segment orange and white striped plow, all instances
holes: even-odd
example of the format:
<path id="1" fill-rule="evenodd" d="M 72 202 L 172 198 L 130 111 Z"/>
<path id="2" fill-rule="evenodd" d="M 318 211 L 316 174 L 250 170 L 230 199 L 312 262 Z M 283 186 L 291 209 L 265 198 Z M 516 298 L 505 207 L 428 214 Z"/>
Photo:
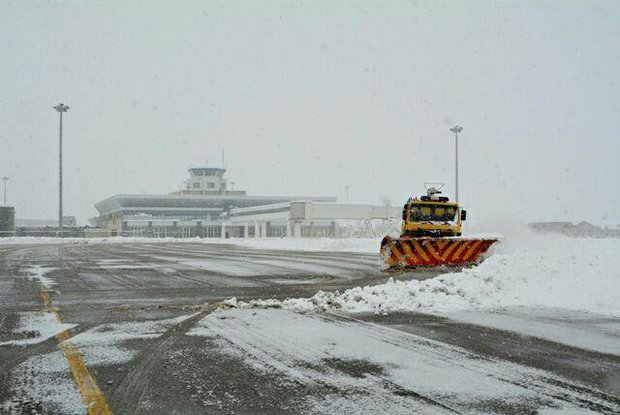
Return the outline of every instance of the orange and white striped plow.
<path id="1" fill-rule="evenodd" d="M 409 267 L 429 267 L 445 265 L 468 265 L 477 263 L 485 253 L 498 239 L 472 239 L 457 237 L 409 237 L 393 238 L 386 236 L 381 243 L 381 254 L 386 265 L 391 268 L 398 267 L 404 268 Z"/>

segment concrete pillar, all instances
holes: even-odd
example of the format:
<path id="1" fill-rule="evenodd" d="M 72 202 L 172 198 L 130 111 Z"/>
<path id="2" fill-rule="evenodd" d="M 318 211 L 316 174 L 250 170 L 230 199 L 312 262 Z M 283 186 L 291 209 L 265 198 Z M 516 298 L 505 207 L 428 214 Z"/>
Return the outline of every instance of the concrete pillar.
<path id="1" fill-rule="evenodd" d="M 249 226 L 246 222 L 246 224 L 244 224 L 244 231 L 243 236 L 244 238 L 248 238 L 249 236 Z"/>
<path id="2" fill-rule="evenodd" d="M 294 224 L 293 233 L 293 237 L 296 238 L 300 238 L 301 236 L 301 223 L 297 222 L 295 223 Z"/>
<path id="3" fill-rule="evenodd" d="M 261 236 L 263 237 L 267 237 L 267 222 L 262 222 L 261 227 Z"/>
<path id="4" fill-rule="evenodd" d="M 291 221 L 287 221 L 286 233 L 286 237 L 289 238 L 293 237 L 292 232 L 292 226 L 293 226 Z"/>
<path id="5" fill-rule="evenodd" d="M 221 225 L 221 234 L 220 236 L 223 240 L 226 236 L 225 231 L 226 227 L 225 229 L 225 225 L 223 222 Z"/>
<path id="6" fill-rule="evenodd" d="M 254 232 L 254 236 L 255 238 L 259 238 L 260 236 L 260 229 L 257 221 L 254 222 L 254 227 L 255 231 Z"/>

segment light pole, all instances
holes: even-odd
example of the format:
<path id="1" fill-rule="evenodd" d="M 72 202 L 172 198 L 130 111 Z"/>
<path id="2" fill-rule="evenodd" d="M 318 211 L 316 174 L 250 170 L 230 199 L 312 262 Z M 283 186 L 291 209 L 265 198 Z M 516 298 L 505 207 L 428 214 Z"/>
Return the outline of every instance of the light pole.
<path id="1" fill-rule="evenodd" d="M 7 201 L 6 194 L 7 182 L 9 179 L 9 178 L 5 176 L 0 179 L 4 181 L 4 206 L 8 205 L 7 204 L 6 199 Z"/>
<path id="2" fill-rule="evenodd" d="M 463 127 L 456 125 L 450 129 L 455 135 L 455 200 L 458 204 L 459 197 L 458 186 L 458 134 L 463 131 Z"/>
<path id="3" fill-rule="evenodd" d="M 57 106 L 53 107 L 59 114 L 59 178 L 59 236 L 62 237 L 63 233 L 63 215 L 62 182 L 62 127 L 63 113 L 68 111 L 69 108 L 70 107 L 60 102 Z"/>

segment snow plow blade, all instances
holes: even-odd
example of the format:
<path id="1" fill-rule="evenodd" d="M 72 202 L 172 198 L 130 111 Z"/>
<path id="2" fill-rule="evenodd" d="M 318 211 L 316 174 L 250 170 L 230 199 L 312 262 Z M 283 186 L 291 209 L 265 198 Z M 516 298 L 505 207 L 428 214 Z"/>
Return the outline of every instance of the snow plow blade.
<path id="1" fill-rule="evenodd" d="M 386 265 L 391 268 L 427 267 L 459 265 L 472 265 L 481 261 L 484 253 L 498 240 L 460 237 L 406 237 L 394 238 L 387 236 L 381 241 L 381 255 Z"/>

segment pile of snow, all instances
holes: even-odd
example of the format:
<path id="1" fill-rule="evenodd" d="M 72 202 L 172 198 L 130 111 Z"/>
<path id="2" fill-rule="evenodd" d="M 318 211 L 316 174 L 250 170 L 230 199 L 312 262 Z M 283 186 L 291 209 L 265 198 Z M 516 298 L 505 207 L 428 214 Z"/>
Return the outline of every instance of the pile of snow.
<path id="1" fill-rule="evenodd" d="M 403 311 L 413 311 L 437 313 L 476 309 L 487 310 L 518 306 L 536 306 L 555 307 L 616 316 L 620 315 L 620 239 L 580 239 L 529 233 L 524 236 L 506 240 L 496 248 L 496 252 L 479 266 L 425 280 L 397 281 L 391 280 L 381 285 L 352 288 L 343 292 L 319 292 L 309 299 L 261 300 L 238 304 L 233 298 L 227 305 L 233 307 L 281 307 L 295 311 L 326 310 L 334 309 L 355 313 L 385 313 Z"/>
<path id="2" fill-rule="evenodd" d="M 364 253 L 379 253 L 382 237 L 377 238 L 268 238 L 230 239 L 225 241 L 232 244 L 245 247 L 261 249 L 311 251 L 349 252 Z M 499 234 L 483 233 L 477 233 L 463 236 L 463 238 L 495 239 L 503 237 Z"/>
<path id="3" fill-rule="evenodd" d="M 196 242 L 196 240 L 202 240 L 197 238 L 193 239 L 185 238 L 186 239 L 177 238 L 157 238 L 135 237 L 120 237 L 98 238 L 88 238 L 68 237 L 64 238 L 52 237 L 35 237 L 25 236 L 23 237 L 6 237 L 0 238 L 0 245 L 24 245 L 47 244 L 90 244 L 113 243 L 146 243 L 169 242 Z"/>
<path id="4" fill-rule="evenodd" d="M 66 244 L 107 244 L 130 243 L 200 243 L 209 245 L 226 244 L 257 249 L 309 251 L 353 252 L 368 253 L 378 253 L 380 244 L 382 238 L 343 238 L 339 239 L 331 238 L 229 238 L 225 239 L 219 238 L 162 238 L 128 237 L 92 238 L 65 238 L 43 237 L 9 237 L 0 239 L 0 245 Z"/>
<path id="5" fill-rule="evenodd" d="M 352 252 L 365 253 L 379 253 L 381 238 L 342 238 L 340 239 L 332 238 L 249 238 L 247 239 L 236 239 L 224 240 L 235 245 L 245 247 L 259 249 L 285 250 L 306 251 Z"/>
<path id="6" fill-rule="evenodd" d="M 363 238 L 231 238 L 156 238 L 134 237 L 86 238 L 23 237 L 22 237 L 12 237 L 8 238 L 0 238 L 0 244 L 10 245 L 31 244 L 106 244 L 129 243 L 200 243 L 209 245 L 224 244 L 256 249 L 307 251 L 347 252 L 364 253 L 378 253 L 383 237 Z M 462 236 L 465 238 L 503 238 L 497 233 L 476 233 Z"/>
<path id="7" fill-rule="evenodd" d="M 282 250 L 311 251 L 328 251 L 374 253 L 378 253 L 381 238 L 344 238 L 340 239 L 328 238 L 202 238 L 162 238 L 128 237 L 92 238 L 65 238 L 43 237 L 9 237 L 0 239 L 0 245 L 22 245 L 45 244 L 107 244 L 130 243 L 181 243 L 224 244 L 235 245 L 248 248 Z"/>

